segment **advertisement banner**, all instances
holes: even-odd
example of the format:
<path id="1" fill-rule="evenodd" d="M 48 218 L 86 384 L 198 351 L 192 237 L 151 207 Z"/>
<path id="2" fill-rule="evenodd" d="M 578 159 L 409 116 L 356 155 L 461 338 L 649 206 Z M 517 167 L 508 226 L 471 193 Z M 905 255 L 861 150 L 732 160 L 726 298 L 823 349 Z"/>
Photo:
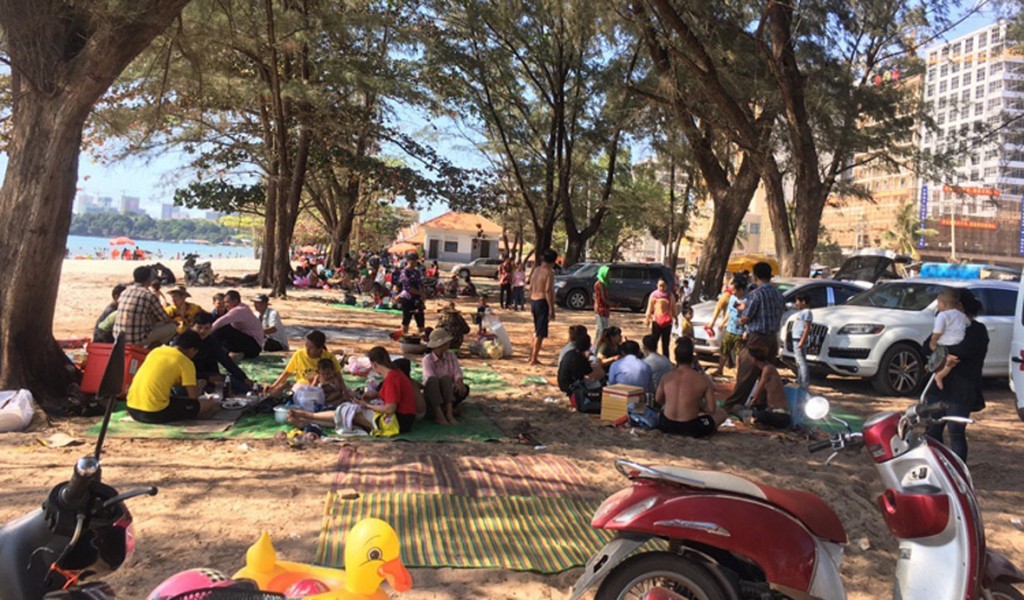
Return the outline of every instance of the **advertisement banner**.
<path id="1" fill-rule="evenodd" d="M 926 228 L 926 224 L 928 209 L 928 185 L 922 185 L 920 195 L 920 209 L 919 216 L 920 226 L 922 229 Z M 1021 253 L 1024 254 L 1024 210 L 1022 210 L 1022 224 Z M 923 249 L 926 245 L 926 240 L 924 236 L 921 236 L 918 242 L 918 247 Z"/>

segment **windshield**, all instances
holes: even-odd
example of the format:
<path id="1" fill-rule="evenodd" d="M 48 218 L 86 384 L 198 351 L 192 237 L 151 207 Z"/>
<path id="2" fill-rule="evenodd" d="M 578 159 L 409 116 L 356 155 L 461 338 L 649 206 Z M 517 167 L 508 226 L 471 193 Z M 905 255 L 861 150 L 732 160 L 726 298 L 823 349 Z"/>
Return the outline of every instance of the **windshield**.
<path id="1" fill-rule="evenodd" d="M 796 284 L 788 283 L 772 282 L 772 284 L 780 293 L 784 293 L 789 290 L 796 286 L 794 285 Z"/>
<path id="2" fill-rule="evenodd" d="M 846 305 L 865 306 L 911 311 L 920 311 L 929 306 L 946 287 L 938 284 L 916 283 L 899 283 L 878 285 L 848 300 Z"/>
<path id="3" fill-rule="evenodd" d="M 884 256 L 856 256 L 847 260 L 835 276 L 835 280 L 850 281 L 863 281 L 874 282 L 880 280 L 891 280 L 904 278 L 906 274 L 903 266 Z"/>
<path id="4" fill-rule="evenodd" d="M 596 276 L 598 270 L 600 265 L 595 264 L 582 263 L 573 265 L 568 269 L 564 270 L 561 274 L 561 276 L 565 276 L 570 275 L 574 277 L 579 277 L 583 278 Z"/>

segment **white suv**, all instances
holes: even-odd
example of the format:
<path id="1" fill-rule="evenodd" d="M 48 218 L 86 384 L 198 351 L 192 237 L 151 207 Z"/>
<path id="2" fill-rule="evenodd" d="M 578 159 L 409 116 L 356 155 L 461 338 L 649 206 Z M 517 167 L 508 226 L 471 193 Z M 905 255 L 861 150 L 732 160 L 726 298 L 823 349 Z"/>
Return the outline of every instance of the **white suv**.
<path id="1" fill-rule="evenodd" d="M 808 340 L 807 357 L 812 369 L 849 376 L 870 378 L 876 390 L 881 394 L 910 396 L 919 394 L 926 380 L 924 368 L 927 342 L 933 329 L 937 296 L 945 288 L 969 288 L 984 306 L 978 320 L 986 325 L 990 340 L 983 373 L 986 377 L 1005 377 L 1008 371 L 1008 361 L 1018 288 L 1016 283 L 988 280 L 956 280 L 915 278 L 882 283 L 850 299 L 844 305 L 812 311 L 814 321 Z M 794 356 L 788 342 L 782 353 L 789 363 Z M 788 331 L 792 323 L 786 323 L 782 331 Z"/>

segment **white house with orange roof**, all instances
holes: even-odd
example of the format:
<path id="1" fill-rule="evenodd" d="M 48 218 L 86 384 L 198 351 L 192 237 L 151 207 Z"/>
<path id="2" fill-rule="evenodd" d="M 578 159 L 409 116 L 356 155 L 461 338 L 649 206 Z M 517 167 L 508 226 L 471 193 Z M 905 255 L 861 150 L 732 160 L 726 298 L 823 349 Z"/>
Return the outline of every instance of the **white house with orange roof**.
<path id="1" fill-rule="evenodd" d="M 454 263 L 466 262 L 479 258 L 498 258 L 502 230 L 501 226 L 480 215 L 465 213 L 449 212 L 418 225 L 414 230 L 403 230 L 400 241 L 422 246 L 426 259 Z"/>

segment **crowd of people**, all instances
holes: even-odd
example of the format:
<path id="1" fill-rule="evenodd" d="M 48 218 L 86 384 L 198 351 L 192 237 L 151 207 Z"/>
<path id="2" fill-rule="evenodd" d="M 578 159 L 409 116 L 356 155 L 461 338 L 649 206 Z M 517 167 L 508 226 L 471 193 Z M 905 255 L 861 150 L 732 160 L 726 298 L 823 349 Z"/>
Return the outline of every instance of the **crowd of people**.
<path id="1" fill-rule="evenodd" d="M 657 415 L 655 426 L 667 433 L 701 437 L 712 435 L 728 416 L 773 428 L 790 427 L 792 415 L 778 361 L 780 332 L 786 307 L 767 263 L 757 263 L 750 273 L 733 274 L 724 286 L 706 330 L 714 338 L 716 325 L 723 329 L 720 361 L 713 373 L 706 373 L 696 359 L 687 284 L 661 280 L 650 294 L 643 322 L 648 331 L 639 341 L 627 339 L 612 319 L 607 266 L 599 268 L 594 289 L 595 337 L 580 323 L 568 327 L 568 342 L 558 354 L 557 384 L 577 409 L 595 406 L 605 386 L 622 384 L 638 388 Z M 442 307 L 438 328 L 425 327 L 425 291 L 441 272 L 436 262 L 424 267 L 416 252 L 397 257 L 363 252 L 351 264 L 351 271 L 371 280 L 365 288 L 379 301 L 381 282 L 392 290 L 387 296 L 401 312 L 401 335 L 415 335 L 425 348 L 422 383 L 410 380 L 411 365 L 407 359 L 394 360 L 383 347 L 374 347 L 366 356 L 372 372 L 364 389 L 348 390 L 341 376 L 342 365 L 328 349 L 323 331 L 308 332 L 304 346 L 293 354 L 281 375 L 264 390 L 269 397 L 287 396 L 308 385 L 322 389 L 322 400 L 311 410 L 294 408 L 288 420 L 298 426 L 330 425 L 339 430 L 408 432 L 419 417 L 444 425 L 457 425 L 460 405 L 470 394 L 456 352 L 471 329 L 453 301 Z M 186 287 L 177 286 L 163 295 L 149 266 L 135 269 L 132 284 L 114 286 L 111 301 L 95 322 L 94 342 L 110 342 L 120 334 L 128 344 L 152 349 L 135 377 L 127 402 L 132 415 L 141 422 L 156 423 L 206 416 L 214 408 L 201 392 L 217 389 L 230 377 L 229 393 L 246 393 L 257 386 L 237 364 L 240 360 L 290 348 L 284 324 L 265 294 L 254 296 L 251 309 L 236 290 L 214 294 L 209 311 L 191 301 Z M 969 291 L 946 291 L 938 299 L 939 309 L 931 342 L 936 378 L 928 398 L 949 403 L 949 414 L 963 416 L 983 405 L 980 371 L 988 341 L 986 329 L 973 320 L 981 307 Z M 528 287 L 533 330 L 528 362 L 537 366 L 555 314 L 554 270 L 557 254 L 547 249 L 528 278 L 521 263 L 506 259 L 498 269 L 499 307 L 512 311 L 523 310 Z M 795 382 L 800 398 L 806 398 L 811 378 L 806 354 L 813 318 L 806 295 L 798 295 L 789 335 L 795 361 Z M 953 424 L 948 426 L 953 450 L 966 457 L 967 447 L 963 425 Z M 480 294 L 475 321 L 481 334 L 491 309 L 486 296 Z M 723 376 L 725 366 L 735 366 L 736 376 L 731 389 L 714 379 Z M 307 262 L 298 268 L 319 275 L 322 265 Z M 942 424 L 929 433 L 943 436 Z"/>

